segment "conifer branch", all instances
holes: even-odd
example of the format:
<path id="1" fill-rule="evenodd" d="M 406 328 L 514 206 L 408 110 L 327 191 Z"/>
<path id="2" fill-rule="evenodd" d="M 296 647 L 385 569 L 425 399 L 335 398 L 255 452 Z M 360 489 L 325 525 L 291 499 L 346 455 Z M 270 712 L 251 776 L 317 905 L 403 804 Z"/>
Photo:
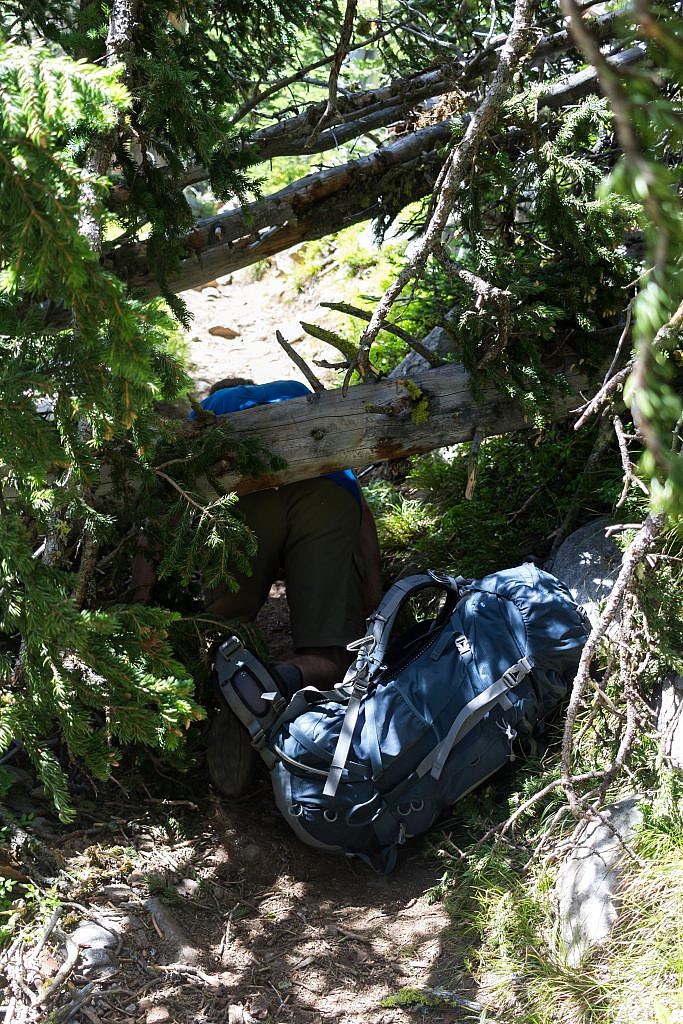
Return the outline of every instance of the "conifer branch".
<path id="1" fill-rule="evenodd" d="M 336 49 L 333 54 L 325 56 L 300 68 L 297 72 L 282 77 L 275 81 L 243 103 L 230 117 L 229 123 L 234 125 L 243 119 L 261 103 L 271 98 L 297 82 L 302 81 L 313 71 L 329 65 L 334 62 L 337 54 Z M 361 40 L 348 41 L 346 52 L 342 55 L 342 59 L 353 50 L 364 48 L 386 37 L 400 28 L 402 23 L 382 29 Z M 201 169 L 200 173 L 208 178 L 208 171 Z M 203 178 L 194 178 L 196 182 Z"/>

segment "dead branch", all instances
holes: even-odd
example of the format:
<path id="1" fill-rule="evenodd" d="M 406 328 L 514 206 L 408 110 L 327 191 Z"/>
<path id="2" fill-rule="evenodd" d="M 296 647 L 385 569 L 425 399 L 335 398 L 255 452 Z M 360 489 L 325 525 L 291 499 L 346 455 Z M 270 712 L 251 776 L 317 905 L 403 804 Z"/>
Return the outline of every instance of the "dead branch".
<path id="1" fill-rule="evenodd" d="M 469 286 L 477 297 L 477 306 L 491 300 L 499 308 L 499 333 L 497 338 L 485 351 L 476 364 L 476 369 L 480 370 L 504 351 L 507 345 L 510 323 L 510 304 L 511 294 L 509 290 L 499 288 L 484 280 L 461 265 L 454 260 L 444 245 L 440 244 L 435 247 L 434 254 L 446 271 L 453 276 L 457 277 Z"/>
<path id="2" fill-rule="evenodd" d="M 456 88 L 466 92 L 484 74 L 491 70 L 506 37 L 502 34 L 491 41 L 490 47 L 480 49 L 467 64 L 457 67 L 447 64 L 436 68 L 431 67 L 408 77 L 392 81 L 389 85 L 337 97 L 337 115 L 330 126 L 320 134 L 312 147 L 305 148 L 310 141 L 311 126 L 323 116 L 326 101 L 309 104 L 298 114 L 251 133 L 236 153 L 242 160 L 247 153 L 263 162 L 276 157 L 322 152 L 375 129 L 405 119 L 418 104 Z M 539 100 L 539 105 L 555 108 L 566 102 L 575 102 L 596 88 L 596 72 L 591 67 L 549 87 Z M 246 102 L 231 118 L 231 123 L 237 123 L 260 103 L 305 77 L 314 69 L 331 64 L 333 55 L 321 59 L 274 83 Z M 531 61 L 536 63 L 561 55 L 575 46 L 570 33 L 565 30 L 539 40 L 531 52 Z M 590 22 L 594 37 L 603 41 L 612 37 L 619 10 L 596 18 Z M 208 179 L 210 175 L 206 167 L 192 166 L 182 180 L 183 187 Z M 610 57 L 609 61 L 619 65 L 643 58 L 643 49 L 633 48 Z M 349 49 L 360 48 L 386 36 L 390 30 L 383 30 L 364 40 L 350 43 Z M 121 197 L 113 194 L 113 202 L 121 201 Z"/>
<path id="3" fill-rule="evenodd" d="M 623 387 L 629 377 L 636 367 L 637 363 L 636 358 L 631 358 L 622 369 L 610 376 L 608 371 L 602 386 L 593 398 L 581 408 L 581 414 L 574 426 L 575 431 L 583 426 L 588 419 L 611 400 L 615 392 Z M 668 321 L 659 330 L 651 343 L 654 350 L 664 348 L 674 340 L 683 325 L 683 302 Z M 629 319 L 627 314 L 627 322 L 619 344 L 619 348 L 625 338 L 627 329 L 629 325 Z M 615 363 L 614 359 L 610 370 L 613 370 Z"/>
<path id="4" fill-rule="evenodd" d="M 67 951 L 67 955 L 64 962 L 55 975 L 53 981 L 38 996 L 34 997 L 33 1003 L 33 1007 L 38 1007 L 43 1005 L 54 997 L 54 996 L 66 981 L 74 969 L 78 961 L 80 951 L 78 946 L 74 942 L 67 938 L 66 947 Z"/>
<path id="5" fill-rule="evenodd" d="M 392 322 L 385 321 L 382 329 L 386 332 L 394 335 L 405 342 L 417 353 L 421 356 L 433 367 L 444 365 L 445 361 L 439 357 L 413 335 L 398 325 Z M 369 322 L 371 318 L 371 314 L 349 303 L 343 302 L 320 302 L 322 307 L 331 309 L 351 316 Z"/>
<path id="6" fill-rule="evenodd" d="M 562 782 L 572 813 L 577 817 L 581 817 L 585 809 L 585 798 L 579 797 L 576 790 L 576 780 L 572 778 L 571 766 L 574 744 L 573 734 L 578 714 L 589 679 L 591 662 L 626 596 L 634 590 L 636 583 L 636 570 L 642 561 L 655 545 L 662 531 L 665 521 L 664 514 L 650 514 L 624 555 L 620 572 L 598 622 L 591 632 L 583 651 L 572 689 L 563 733 L 561 762 Z M 625 755 L 622 742 L 620 749 L 622 760 Z"/>
<path id="7" fill-rule="evenodd" d="M 328 97 L 326 107 L 314 129 L 306 146 L 307 149 L 311 149 L 320 133 L 332 120 L 338 113 L 337 99 L 338 85 L 338 80 L 343 60 L 347 53 L 357 10 L 357 0 L 347 0 L 347 4 L 339 41 L 332 60 L 328 84 Z"/>
<path id="8" fill-rule="evenodd" d="M 251 478 L 236 473 L 230 452 L 212 468 L 221 489 L 242 494 L 328 473 L 344 467 L 359 468 L 373 463 L 428 451 L 446 445 L 471 440 L 478 425 L 486 436 L 531 427 L 522 409 L 499 392 L 493 385 L 483 383 L 475 402 L 468 373 L 462 365 L 453 363 L 409 375 L 410 379 L 392 379 L 350 388 L 346 396 L 334 389 L 291 400 L 232 413 L 226 419 L 236 442 L 243 436 L 264 443 L 272 455 L 286 460 L 286 468 Z M 559 393 L 554 404 L 553 417 L 560 418 L 573 402 L 572 393 Z M 214 426 L 195 422 L 186 424 L 187 436 Z M 575 372 L 568 371 L 572 389 L 585 383 Z M 218 416 L 214 425 L 222 429 L 222 417 Z M 203 483 L 196 487 L 206 494 Z"/>
<path id="9" fill-rule="evenodd" d="M 380 217 L 386 212 L 430 194 L 444 162 L 443 149 L 451 140 L 455 121 L 449 120 L 421 129 L 354 161 L 312 174 L 259 201 L 198 221 L 186 240 L 188 255 L 169 279 L 169 287 L 176 292 L 205 284 L 214 278 L 265 259 L 300 242 L 319 238 L 361 221 Z M 105 262 L 120 277 L 151 297 L 161 292 L 147 260 L 145 242 L 134 244 L 116 244 L 105 253 Z M 288 135 L 284 121 L 265 130 L 272 133 L 259 146 L 258 159 L 303 152 L 303 146 L 310 133 L 310 124 L 302 118 L 298 134 Z M 597 90 L 597 78 L 583 72 L 560 81 L 539 97 L 539 105 L 558 107 Z M 337 145 L 367 130 L 369 114 L 359 120 L 330 131 L 329 145 Z M 643 58 L 643 50 L 630 55 L 618 54 L 609 58 L 610 62 Z M 438 73 L 425 71 L 425 82 Z M 186 180 L 201 180 L 199 172 Z M 328 133 L 323 132 L 318 141 L 319 145 Z M 443 91 L 443 77 L 438 88 Z"/>
<path id="10" fill-rule="evenodd" d="M 330 345 L 338 350 L 344 357 L 348 364 L 356 356 L 356 350 L 352 343 L 348 341 L 339 333 L 304 321 L 300 321 L 301 326 L 307 334 Z"/>
<path id="11" fill-rule="evenodd" d="M 348 387 L 353 370 L 358 369 L 362 376 L 366 376 L 370 365 L 369 356 L 372 345 L 397 297 L 414 277 L 422 272 L 429 256 L 440 242 L 447 219 L 454 205 L 461 182 L 470 165 L 480 141 L 502 105 L 514 72 L 518 67 L 529 40 L 534 7 L 533 0 L 516 0 L 512 23 L 508 37 L 501 51 L 499 65 L 484 99 L 473 115 L 462 139 L 447 159 L 438 200 L 427 228 L 414 254 L 381 298 L 361 339 L 357 361 L 346 373 L 344 388 Z"/>
<path id="12" fill-rule="evenodd" d="M 638 485 L 645 495 L 649 494 L 647 487 L 634 472 L 634 466 L 629 455 L 627 439 L 625 433 L 622 422 L 619 416 L 615 415 L 613 419 L 614 428 L 617 438 L 624 474 L 622 491 L 615 507 L 618 508 L 622 506 L 627 496 L 630 489 L 634 482 Z"/>
<path id="13" fill-rule="evenodd" d="M 325 391 L 324 386 L 310 368 L 304 359 L 296 352 L 291 344 L 287 341 L 279 330 L 276 330 L 276 338 L 278 342 L 288 356 L 301 371 L 316 392 Z"/>
<path id="14" fill-rule="evenodd" d="M 237 124 L 261 103 L 294 84 L 305 79 L 311 72 L 323 67 L 330 65 L 335 58 L 337 51 L 333 54 L 325 56 L 301 68 L 296 72 L 278 79 L 243 103 L 230 117 L 229 124 Z M 401 22 L 388 28 L 384 28 L 361 40 L 348 41 L 348 48 L 343 57 L 353 50 L 366 47 L 383 38 L 400 27 Z M 204 180 L 209 176 L 205 168 L 195 168 L 194 172 L 203 175 L 203 177 L 194 177 L 193 182 Z M 188 180 L 187 184 L 193 183 Z"/>

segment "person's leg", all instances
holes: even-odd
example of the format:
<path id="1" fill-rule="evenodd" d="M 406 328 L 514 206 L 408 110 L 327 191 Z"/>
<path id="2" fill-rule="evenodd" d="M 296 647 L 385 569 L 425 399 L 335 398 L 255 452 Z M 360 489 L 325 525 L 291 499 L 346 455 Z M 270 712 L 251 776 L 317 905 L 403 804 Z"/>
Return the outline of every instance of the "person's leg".
<path id="1" fill-rule="evenodd" d="M 358 501 L 346 490 L 328 479 L 315 479 L 281 488 L 287 507 L 288 528 L 284 554 L 285 579 L 291 615 L 294 655 L 290 660 L 301 671 L 303 683 L 327 689 L 342 679 L 353 658 L 346 649 L 346 643 L 363 635 L 365 627 L 363 599 L 364 568 L 360 546 L 361 509 Z"/>
<path id="2" fill-rule="evenodd" d="M 235 575 L 240 588 L 235 592 L 225 584 L 220 584 L 205 593 L 205 610 L 209 615 L 230 621 L 253 621 L 266 600 L 272 584 L 280 568 L 286 535 L 286 508 L 279 491 L 272 489 L 244 496 L 239 502 L 239 509 L 244 516 L 246 523 L 255 536 L 257 543 L 257 551 L 251 562 L 251 575 L 240 573 Z"/>
<path id="3" fill-rule="evenodd" d="M 238 575 L 239 590 L 233 593 L 225 583 L 207 592 L 205 608 L 208 615 L 229 621 L 252 621 L 266 600 L 271 586 L 280 568 L 285 537 L 286 521 L 285 509 L 278 491 L 270 490 L 252 494 L 240 499 L 239 506 L 248 525 L 256 537 L 258 548 L 252 563 L 252 576 Z M 225 796 L 238 797 L 248 789 L 257 763 L 257 754 L 251 744 L 250 735 L 218 694 L 219 708 L 212 720 L 207 741 L 207 765 L 210 778 L 215 788 Z"/>

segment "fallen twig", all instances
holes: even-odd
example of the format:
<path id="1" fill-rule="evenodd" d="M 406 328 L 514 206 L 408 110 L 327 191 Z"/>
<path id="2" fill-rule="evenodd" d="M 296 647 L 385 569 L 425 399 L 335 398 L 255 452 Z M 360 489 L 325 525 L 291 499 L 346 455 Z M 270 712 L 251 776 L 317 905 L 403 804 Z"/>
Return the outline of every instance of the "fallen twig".
<path id="1" fill-rule="evenodd" d="M 92 994 L 97 983 L 94 981 L 87 984 L 73 993 L 72 997 L 67 1004 L 53 1011 L 50 1018 L 54 1024 L 65 1024 L 77 1012 L 84 1009 L 83 1005 Z"/>
<path id="2" fill-rule="evenodd" d="M 57 972 L 51 984 L 38 995 L 33 1001 L 33 1007 L 38 1007 L 43 1005 L 47 1002 L 52 999 L 68 978 L 77 964 L 79 957 L 79 947 L 67 937 L 66 944 L 67 955 L 64 962 Z"/>
<path id="3" fill-rule="evenodd" d="M 63 912 L 63 906 L 61 905 L 55 908 L 41 937 L 35 947 L 31 952 L 32 959 L 35 960 L 44 947 L 52 932 L 56 926 Z"/>

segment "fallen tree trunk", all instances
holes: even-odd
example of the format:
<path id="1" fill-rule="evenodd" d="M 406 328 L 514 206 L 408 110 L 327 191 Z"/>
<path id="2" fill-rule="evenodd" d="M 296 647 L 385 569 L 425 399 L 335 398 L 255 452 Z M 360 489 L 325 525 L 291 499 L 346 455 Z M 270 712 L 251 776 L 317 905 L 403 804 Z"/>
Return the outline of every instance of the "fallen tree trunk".
<path id="1" fill-rule="evenodd" d="M 370 219 L 390 221 L 404 206 L 431 193 L 441 169 L 456 122 L 451 119 L 423 128 L 358 159 L 308 175 L 265 199 L 198 221 L 184 242 L 188 256 L 169 278 L 169 287 L 176 292 L 199 287 L 210 281 L 274 255 L 304 241 L 317 239 Z M 134 288 L 153 296 L 162 291 L 147 259 L 145 244 L 114 246 L 106 255 L 107 264 Z M 555 108 L 599 91 L 596 70 L 589 68 L 554 84 L 537 98 L 537 105 Z M 634 47 L 608 57 L 609 64 L 619 68 L 641 60 L 645 54 L 643 47 Z"/>
<path id="2" fill-rule="evenodd" d="M 223 490 L 244 494 L 328 473 L 347 467 L 359 469 L 375 462 L 399 458 L 470 440 L 477 431 L 481 437 L 528 429 L 533 426 L 521 409 L 489 385 L 474 400 L 469 374 L 461 364 L 448 364 L 413 376 L 352 387 L 345 396 L 341 390 L 325 391 L 289 401 L 247 409 L 224 418 L 240 437 L 258 438 L 272 453 L 286 460 L 286 469 L 256 478 L 242 478 L 231 469 L 229 459 L 214 466 L 214 475 Z M 573 370 L 567 376 L 569 391 L 558 395 L 553 405 L 553 420 L 559 420 L 580 402 L 579 393 L 586 379 Z M 216 494 L 208 482 L 201 487 L 210 497 Z"/>
<path id="3" fill-rule="evenodd" d="M 430 68 L 374 89 L 339 96 L 333 116 L 327 127 L 312 141 L 312 132 L 328 106 L 326 100 L 310 104 L 300 113 L 250 133 L 241 141 L 235 158 L 257 160 L 263 162 L 281 156 L 308 156 L 335 148 L 367 132 L 406 118 L 414 120 L 416 105 L 456 89 L 463 93 L 470 92 L 474 84 L 495 65 L 507 36 L 503 33 L 492 40 L 488 48 L 464 64 L 457 61 Z M 571 34 L 566 29 L 539 40 L 533 48 L 530 63 L 537 66 L 576 48 Z M 616 10 L 591 19 L 589 23 L 594 37 L 602 42 L 613 36 L 617 19 L 624 12 Z M 183 181 L 185 185 L 198 183 L 211 177 L 208 169 L 200 166 L 190 167 Z M 115 205 L 118 200 L 114 192 L 111 196 Z"/>

